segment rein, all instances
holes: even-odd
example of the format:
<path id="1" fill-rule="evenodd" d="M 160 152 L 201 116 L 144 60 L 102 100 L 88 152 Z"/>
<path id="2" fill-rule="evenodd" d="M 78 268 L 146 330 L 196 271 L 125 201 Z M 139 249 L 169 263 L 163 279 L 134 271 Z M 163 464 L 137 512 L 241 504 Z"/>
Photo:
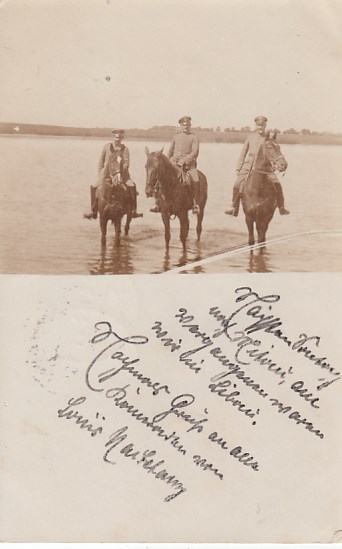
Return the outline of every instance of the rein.
<path id="1" fill-rule="evenodd" d="M 265 175 L 269 175 L 273 173 L 273 171 L 264 171 L 262 170 L 254 169 L 251 171 L 253 171 L 257 173 Z"/>
<path id="2" fill-rule="evenodd" d="M 262 146 L 262 152 L 264 161 L 269 161 L 272 165 L 276 164 L 276 162 L 283 157 L 282 153 L 273 160 L 269 160 L 266 156 L 265 147 L 265 142 Z M 277 171 L 274 167 L 273 170 L 268 171 L 255 168 L 252 168 L 252 171 L 264 175 L 269 175 Z M 281 172 L 284 177 L 286 170 L 283 170 L 285 171 Z"/>

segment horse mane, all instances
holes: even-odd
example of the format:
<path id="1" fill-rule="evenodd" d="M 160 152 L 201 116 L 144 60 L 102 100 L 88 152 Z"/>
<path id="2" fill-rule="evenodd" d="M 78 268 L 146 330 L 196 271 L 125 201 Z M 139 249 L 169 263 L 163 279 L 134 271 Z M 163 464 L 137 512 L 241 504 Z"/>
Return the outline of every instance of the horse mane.
<path id="1" fill-rule="evenodd" d="M 255 163 L 253 167 L 254 170 L 260 170 L 272 172 L 272 165 L 270 160 L 267 155 L 267 150 L 265 146 L 266 142 L 262 144 L 261 144 L 259 148 L 258 152 L 256 156 Z"/>
<path id="2" fill-rule="evenodd" d="M 278 165 L 277 168 L 280 171 L 285 171 L 287 167 L 287 163 L 282 153 L 279 145 L 273 138 L 266 139 L 265 142 L 261 144 L 258 152 L 256 157 L 254 169 L 258 170 L 269 171 L 274 171 L 274 164 L 276 161 Z"/>
<path id="3" fill-rule="evenodd" d="M 165 154 L 161 153 L 157 156 L 160 160 L 160 178 L 161 182 L 167 182 L 173 184 L 171 185 L 175 185 L 177 181 L 177 175 L 175 169 L 175 168 L 171 163 L 169 159 Z"/>

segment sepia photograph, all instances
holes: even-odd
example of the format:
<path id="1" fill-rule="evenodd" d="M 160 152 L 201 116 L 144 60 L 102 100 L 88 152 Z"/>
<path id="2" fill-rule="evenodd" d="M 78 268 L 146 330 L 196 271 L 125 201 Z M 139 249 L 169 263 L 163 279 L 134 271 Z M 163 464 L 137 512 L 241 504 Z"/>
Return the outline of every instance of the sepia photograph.
<path id="1" fill-rule="evenodd" d="M 3 543 L 104 543 L 162 547 L 182 543 L 197 549 L 245 544 L 330 544 L 342 547 L 341 330 L 342 261 L 342 101 L 342 0 L 0 0 L 0 430 L 0 538 Z"/>
<path id="2" fill-rule="evenodd" d="M 1 228 L 0 261 L 2 273 L 53 274 L 111 274 L 273 272 L 338 272 L 342 270 L 341 221 L 341 182 L 342 109 L 340 99 L 341 3 L 337 0 L 257 0 L 213 0 L 128 0 L 123 3 L 116 0 L 14 0 L 1 2 L 2 70 L 0 130 L 1 154 Z"/>

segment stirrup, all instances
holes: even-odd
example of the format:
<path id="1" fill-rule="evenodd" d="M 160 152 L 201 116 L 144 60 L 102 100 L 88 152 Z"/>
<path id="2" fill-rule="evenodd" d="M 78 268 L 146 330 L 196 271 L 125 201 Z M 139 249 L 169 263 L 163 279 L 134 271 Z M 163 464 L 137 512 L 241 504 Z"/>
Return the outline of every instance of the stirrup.
<path id="1" fill-rule="evenodd" d="M 198 215 L 200 213 L 200 209 L 198 205 L 196 204 L 194 205 L 193 205 L 192 209 L 192 213 Z"/>

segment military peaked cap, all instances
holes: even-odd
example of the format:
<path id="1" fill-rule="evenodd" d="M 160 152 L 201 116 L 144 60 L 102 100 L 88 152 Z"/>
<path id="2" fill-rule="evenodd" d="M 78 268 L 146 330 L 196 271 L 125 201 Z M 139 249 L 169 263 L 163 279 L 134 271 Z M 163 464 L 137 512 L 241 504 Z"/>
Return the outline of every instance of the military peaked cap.
<path id="1" fill-rule="evenodd" d="M 191 122 L 191 117 L 189 116 L 184 116 L 180 118 L 178 122 L 180 124 L 182 124 L 183 122 L 187 122 L 185 121 Z"/>
<path id="2" fill-rule="evenodd" d="M 268 119 L 264 116 L 258 116 L 256 117 L 255 117 L 254 121 L 257 122 L 261 121 L 262 122 L 267 123 Z"/>
<path id="3" fill-rule="evenodd" d="M 117 135 L 123 136 L 124 134 L 125 133 L 123 129 L 113 129 L 112 132 L 112 134 Z"/>

